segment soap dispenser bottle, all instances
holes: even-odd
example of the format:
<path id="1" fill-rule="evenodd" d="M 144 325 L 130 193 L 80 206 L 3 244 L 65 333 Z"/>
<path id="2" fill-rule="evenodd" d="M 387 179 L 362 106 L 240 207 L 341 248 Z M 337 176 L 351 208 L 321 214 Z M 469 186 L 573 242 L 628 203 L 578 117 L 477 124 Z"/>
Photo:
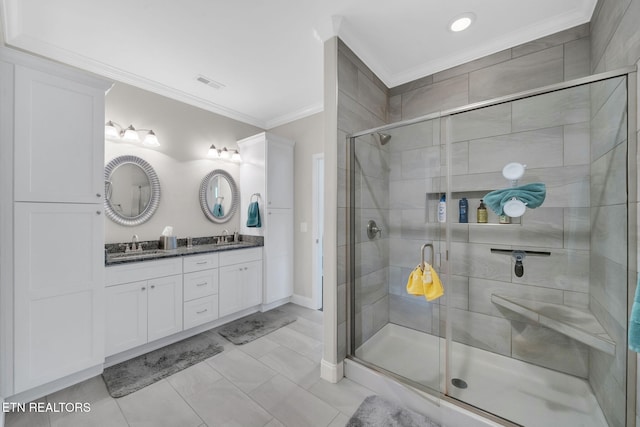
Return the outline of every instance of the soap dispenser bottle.
<path id="1" fill-rule="evenodd" d="M 443 223 L 447 222 L 446 221 L 446 196 L 447 195 L 443 194 L 440 199 L 440 200 L 438 204 L 438 222 Z"/>
<path id="2" fill-rule="evenodd" d="M 481 198 L 479 207 L 477 209 L 477 223 L 487 223 L 488 221 L 488 213 L 486 207 L 483 202 L 483 198 L 482 200 Z"/>

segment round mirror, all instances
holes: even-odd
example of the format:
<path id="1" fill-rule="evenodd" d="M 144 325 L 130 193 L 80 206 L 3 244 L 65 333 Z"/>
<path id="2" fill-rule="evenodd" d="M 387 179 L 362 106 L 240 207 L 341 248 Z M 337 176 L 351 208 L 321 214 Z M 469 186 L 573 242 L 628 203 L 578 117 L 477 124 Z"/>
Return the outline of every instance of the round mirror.
<path id="1" fill-rule="evenodd" d="M 120 156 L 110 161 L 105 168 L 105 197 L 104 204 L 106 216 L 120 225 L 133 226 L 141 224 L 149 220 L 156 210 L 160 199 L 160 186 L 158 178 L 153 168 L 144 160 L 135 156 Z"/>
<path id="2" fill-rule="evenodd" d="M 202 181 L 200 187 L 200 202 L 201 208 L 206 217 L 213 222 L 222 223 L 229 221 L 237 209 L 237 205 L 239 200 L 239 196 L 236 184 L 234 180 L 229 173 L 223 170 L 214 170 L 205 176 Z"/>

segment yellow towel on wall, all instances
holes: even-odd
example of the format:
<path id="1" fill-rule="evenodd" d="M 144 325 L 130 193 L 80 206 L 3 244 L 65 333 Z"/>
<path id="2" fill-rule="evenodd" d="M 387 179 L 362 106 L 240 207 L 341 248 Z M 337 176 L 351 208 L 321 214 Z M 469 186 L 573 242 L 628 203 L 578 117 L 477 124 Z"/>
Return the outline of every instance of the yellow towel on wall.
<path id="1" fill-rule="evenodd" d="M 420 264 L 410 274 L 407 284 L 407 292 L 412 295 L 417 296 L 424 296 L 427 301 L 435 300 L 444 294 L 444 290 L 441 282 L 437 274 L 431 265 L 426 262 L 424 270 Z"/>

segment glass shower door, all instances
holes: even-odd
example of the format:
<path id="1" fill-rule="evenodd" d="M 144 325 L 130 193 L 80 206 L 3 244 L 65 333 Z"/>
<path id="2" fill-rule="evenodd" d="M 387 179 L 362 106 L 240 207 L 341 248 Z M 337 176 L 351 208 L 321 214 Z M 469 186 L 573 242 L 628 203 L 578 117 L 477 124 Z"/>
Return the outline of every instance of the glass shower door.
<path id="1" fill-rule="evenodd" d="M 424 245 L 424 256 L 439 273 L 440 236 L 445 224 L 437 222 L 437 207 L 444 182 L 442 175 L 443 154 L 440 143 L 440 126 L 438 120 L 427 120 L 419 123 L 351 138 L 350 202 L 351 276 L 351 355 L 371 366 L 396 376 L 417 387 L 438 393 L 442 384 L 441 343 L 439 321 L 439 300 L 428 302 L 424 296 L 415 296 L 407 293 L 406 285 L 410 274 L 422 261 L 421 251 Z"/>

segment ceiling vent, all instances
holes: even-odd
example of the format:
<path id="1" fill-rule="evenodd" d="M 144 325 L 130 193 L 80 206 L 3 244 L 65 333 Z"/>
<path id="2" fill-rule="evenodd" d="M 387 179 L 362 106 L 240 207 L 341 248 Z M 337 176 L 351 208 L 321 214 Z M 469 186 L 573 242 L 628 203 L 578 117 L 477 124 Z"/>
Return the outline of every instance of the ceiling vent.
<path id="1" fill-rule="evenodd" d="M 197 81 L 213 88 L 219 90 L 225 87 L 225 85 L 221 83 L 214 81 L 214 80 L 207 77 L 201 75 L 197 75 L 196 78 Z"/>

